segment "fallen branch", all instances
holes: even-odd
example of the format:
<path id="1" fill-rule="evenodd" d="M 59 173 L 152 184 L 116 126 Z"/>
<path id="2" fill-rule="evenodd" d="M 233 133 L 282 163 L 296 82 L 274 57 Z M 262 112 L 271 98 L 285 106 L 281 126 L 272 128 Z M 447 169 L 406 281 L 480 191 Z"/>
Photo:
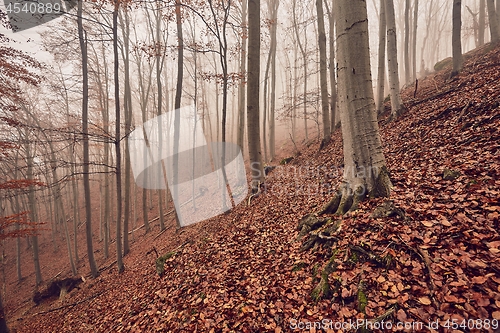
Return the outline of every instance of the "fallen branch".
<path id="1" fill-rule="evenodd" d="M 32 317 L 37 316 L 35 315 L 45 314 L 60 310 L 65 308 L 72 307 L 90 300 L 95 298 L 103 294 L 104 293 L 100 293 L 89 297 L 85 299 L 78 301 L 74 303 L 68 304 L 51 309 L 39 312 L 36 313 L 32 315 Z"/>

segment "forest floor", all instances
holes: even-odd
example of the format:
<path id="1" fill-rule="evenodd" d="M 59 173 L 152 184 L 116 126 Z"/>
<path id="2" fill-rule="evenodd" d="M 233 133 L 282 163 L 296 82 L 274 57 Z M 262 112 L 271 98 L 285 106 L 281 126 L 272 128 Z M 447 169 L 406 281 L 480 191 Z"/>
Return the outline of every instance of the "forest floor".
<path id="1" fill-rule="evenodd" d="M 267 177 L 267 190 L 252 200 L 250 206 L 243 203 L 228 213 L 176 231 L 174 226 L 158 237 L 158 226 L 150 234 L 138 237 L 124 261 L 127 270 L 119 275 L 111 258 L 102 266 L 98 279 L 88 279 L 64 298 L 47 301 L 37 306 L 25 299 L 23 307 L 8 307 L 9 324 L 19 332 L 283 332 L 296 328 L 305 331 L 355 332 L 357 320 L 370 319 L 373 326 L 391 323 L 395 332 L 397 322 L 414 325 L 409 331 L 450 331 L 454 324 L 457 332 L 486 332 L 500 317 L 500 146 L 500 48 L 487 52 L 483 48 L 467 59 L 461 75 L 449 80 L 449 67 L 421 79 L 415 96 L 413 86 L 403 90 L 403 99 L 408 111 L 395 121 L 380 120 L 384 151 L 394 187 L 390 199 L 393 205 L 404 212 L 404 216 L 374 217 L 372 212 L 386 200 L 378 199 L 363 202 L 358 210 L 341 217 L 326 215 L 342 225 L 334 240 L 301 252 L 304 239 L 298 239 L 298 224 L 302 216 L 318 211 L 331 197 L 342 176 L 342 148 L 340 131 L 334 132 L 330 145 L 319 151 L 319 140 L 304 148 L 289 164 L 277 167 Z M 154 247 L 162 254 L 173 252 L 166 261 L 163 277 L 156 274 Z M 311 292 L 326 277 L 329 287 Z M 322 274 L 326 265 L 330 268 L 330 274 Z M 310 328 L 314 323 L 322 327 Z"/>

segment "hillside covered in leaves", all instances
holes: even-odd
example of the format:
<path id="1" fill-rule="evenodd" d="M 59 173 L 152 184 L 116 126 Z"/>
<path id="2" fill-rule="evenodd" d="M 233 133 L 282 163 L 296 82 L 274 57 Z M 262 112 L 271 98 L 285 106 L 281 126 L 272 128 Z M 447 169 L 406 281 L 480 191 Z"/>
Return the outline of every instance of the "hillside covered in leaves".
<path id="1" fill-rule="evenodd" d="M 353 327 L 339 327 L 338 323 L 369 319 L 371 324 L 386 322 L 423 323 L 438 322 L 440 327 L 414 327 L 413 331 L 451 331 L 444 326 L 470 319 L 482 319 L 481 328 L 475 323 L 457 329 L 464 332 L 493 332 L 492 320 L 500 320 L 500 147 L 500 48 L 490 50 L 486 47 L 467 57 L 462 73 L 450 80 L 447 67 L 420 80 L 416 91 L 414 86 L 405 89 L 402 97 L 408 112 L 392 122 L 383 116 L 380 122 L 385 154 L 394 187 L 389 201 L 377 199 L 363 202 L 360 209 L 341 217 L 328 214 L 316 214 L 331 198 L 342 177 L 342 147 L 340 130 L 335 132 L 329 145 L 318 151 L 319 142 L 309 143 L 288 164 L 278 165 L 268 174 L 266 191 L 227 214 L 176 231 L 173 223 L 164 234 L 152 233 L 137 240 L 125 260 L 125 273 L 118 274 L 112 262 L 102 266 L 98 279 L 87 279 L 62 299 L 49 299 L 36 306 L 32 303 L 20 309 L 7 309 L 10 326 L 21 332 L 284 332 L 296 327 L 315 332 L 321 328 L 308 328 L 316 322 L 324 323 L 323 332 L 355 332 Z M 319 222 L 304 229 L 298 229 L 301 218 L 308 214 Z M 164 273 L 160 276 L 156 270 L 156 252 L 164 256 Z"/>

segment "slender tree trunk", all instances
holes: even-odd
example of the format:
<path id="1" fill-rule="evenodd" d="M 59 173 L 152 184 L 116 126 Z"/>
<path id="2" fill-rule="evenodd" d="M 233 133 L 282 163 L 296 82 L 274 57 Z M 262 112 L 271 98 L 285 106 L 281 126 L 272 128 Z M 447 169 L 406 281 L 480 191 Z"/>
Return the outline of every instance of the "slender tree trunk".
<path id="1" fill-rule="evenodd" d="M 479 27 L 478 36 L 478 46 L 482 46 L 484 44 L 485 40 L 485 32 L 486 18 L 485 20 L 486 14 L 486 5 L 485 0 L 479 0 L 479 14 L 478 23 Z"/>
<path id="2" fill-rule="evenodd" d="M 419 0 L 415 0 L 414 4 L 413 23 L 413 33 L 412 44 L 413 42 L 412 49 L 412 81 L 414 82 L 417 78 L 417 57 L 416 59 L 417 54 L 416 49 L 417 43 L 417 39 L 418 33 L 417 35 L 418 21 L 418 14 Z"/>
<path id="3" fill-rule="evenodd" d="M 296 40 L 302 55 L 303 59 L 303 76 L 304 81 L 303 90 L 303 115 L 305 135 L 305 140 L 308 140 L 307 116 L 307 77 L 308 65 L 307 56 L 305 48 L 302 44 L 300 38 L 299 29 L 296 17 L 296 6 L 297 0 L 293 0 L 293 23 L 294 29 L 296 36 Z"/>
<path id="4" fill-rule="evenodd" d="M 242 9 L 241 13 L 242 23 L 241 21 L 242 29 L 242 37 L 240 55 L 240 61 L 239 65 L 242 78 L 240 83 L 238 87 L 238 124 L 237 139 L 237 143 L 241 150 L 244 155 L 244 144 L 245 122 L 245 103 L 246 69 L 247 47 L 247 0 L 242 0 Z"/>
<path id="5" fill-rule="evenodd" d="M 327 11 L 329 19 L 329 64 L 330 86 L 330 129 L 332 133 L 334 131 L 337 124 L 336 120 L 337 94 L 337 86 L 335 68 L 335 47 L 334 43 L 335 39 L 335 33 L 334 29 L 335 25 L 335 18 L 333 9 L 335 0 L 331 0 L 332 2 L 332 10 L 330 10 L 327 0 L 325 0 L 325 4 Z"/>
<path id="6" fill-rule="evenodd" d="M 409 18 L 410 14 L 410 0 L 405 0 L 404 23 L 404 72 L 405 76 L 404 83 L 407 84 L 410 82 L 410 60 L 409 56 L 410 56 L 409 50 L 410 42 L 410 22 Z"/>
<path id="7" fill-rule="evenodd" d="M 396 26 L 393 0 L 385 0 L 386 8 L 385 8 L 387 28 L 387 54 L 389 74 L 389 81 L 391 96 L 392 117 L 395 118 L 402 113 L 402 103 L 400 93 L 399 73 L 398 72 L 397 49 Z"/>
<path id="8" fill-rule="evenodd" d="M 386 25 L 385 4 L 384 0 L 380 0 L 379 25 L 379 36 L 378 59 L 378 64 L 377 87 L 377 113 L 382 114 L 384 110 L 384 102 L 385 96 L 384 92 L 385 84 L 385 75 L 386 35 Z"/>
<path id="9" fill-rule="evenodd" d="M 78 30 L 80 45 L 82 56 L 82 79 L 83 83 L 82 118 L 83 146 L 83 169 L 84 191 L 85 201 L 86 223 L 87 254 L 92 275 L 94 278 L 98 276 L 98 269 L 94 258 L 92 234 L 91 205 L 89 170 L 89 147 L 88 124 L 88 101 L 89 97 L 88 88 L 88 67 L 87 44 L 84 28 L 83 27 L 83 10 L 82 6 L 83 0 L 78 0 Z"/>
<path id="10" fill-rule="evenodd" d="M 252 178 L 252 191 L 258 191 L 260 183 L 264 183 L 264 176 L 263 171 L 260 138 L 259 106 L 260 62 L 260 0 L 249 0 L 248 5 L 248 63 L 247 108 L 247 115 L 248 149 L 250 161 Z"/>
<path id="11" fill-rule="evenodd" d="M 118 22 L 119 0 L 114 0 L 113 20 L 113 24 L 112 28 L 113 32 L 114 71 L 114 79 L 115 89 L 114 93 L 115 101 L 115 136 L 116 182 L 117 191 L 116 192 L 117 212 L 116 225 L 116 243 L 117 265 L 118 272 L 120 273 L 124 271 L 122 247 L 122 232 L 121 228 L 122 210 L 122 191 L 121 172 L 122 174 L 121 165 L 121 124 L 120 120 L 121 118 L 120 101 L 119 78 L 119 68 L 118 45 L 118 36 L 117 34 Z"/>
<path id="12" fill-rule="evenodd" d="M 174 124 L 173 163 L 173 183 L 177 185 L 178 181 L 178 172 L 179 164 L 178 155 L 180 131 L 180 111 L 182 94 L 183 78 L 183 51 L 184 47 L 181 14 L 181 0 L 176 0 L 175 5 L 175 9 L 177 33 L 178 42 L 177 63 L 177 79 L 175 100 L 174 104 L 175 112 Z M 175 186 L 174 185 L 172 193 L 173 201 L 178 202 L 177 186 Z M 176 212 L 174 213 L 178 229 L 181 227 L 179 219 Z"/>
<path id="13" fill-rule="evenodd" d="M 453 34 L 452 38 L 453 50 L 453 69 L 451 75 L 451 77 L 455 76 L 461 71 L 463 62 L 462 57 L 461 34 L 461 0 L 454 0 L 453 5 Z"/>
<path id="14" fill-rule="evenodd" d="M 269 142 L 270 156 L 271 160 L 274 160 L 275 156 L 275 115 L 276 93 L 276 68 L 277 34 L 277 23 L 278 19 L 277 15 L 279 6 L 279 0 L 272 0 L 272 9 L 271 14 L 273 22 L 271 26 L 271 85 L 270 108 L 269 130 L 270 134 Z"/>
<path id="15" fill-rule="evenodd" d="M 324 22 L 324 13 L 323 9 L 322 0 L 316 0 L 316 5 L 318 28 L 318 40 L 320 59 L 320 81 L 321 101 L 322 111 L 323 133 L 323 144 L 327 144 L 330 140 L 330 113 L 328 101 L 328 85 L 327 81 L 326 46 L 326 36 Z"/>

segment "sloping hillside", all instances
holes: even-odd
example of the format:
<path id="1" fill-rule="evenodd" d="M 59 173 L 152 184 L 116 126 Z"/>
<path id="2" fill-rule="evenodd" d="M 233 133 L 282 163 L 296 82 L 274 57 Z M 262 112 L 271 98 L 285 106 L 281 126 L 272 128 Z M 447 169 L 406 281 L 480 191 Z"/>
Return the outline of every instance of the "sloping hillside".
<path id="1" fill-rule="evenodd" d="M 379 199 L 364 202 L 359 210 L 341 218 L 341 230 L 334 234 L 334 243 L 300 252 L 303 242 L 297 240 L 297 226 L 301 216 L 319 210 L 330 198 L 341 177 L 342 153 L 340 131 L 334 132 L 332 143 L 318 153 L 319 142 L 313 143 L 289 164 L 275 168 L 268 177 L 268 191 L 252 200 L 250 207 L 241 205 L 228 214 L 183 229 L 176 233 L 173 227 L 156 239 L 153 233 L 134 243 L 131 254 L 125 258 L 126 271 L 118 276 L 114 265 L 103 270 L 96 280 L 87 280 L 63 299 L 45 303 L 18 315 L 19 320 L 10 323 L 20 332 L 140 332 L 145 331 L 184 332 L 238 332 L 287 331 L 291 328 L 307 328 L 316 321 L 339 332 L 339 323 L 365 318 L 387 322 L 436 322 L 446 326 L 448 319 L 482 319 L 469 325 L 484 332 L 485 319 L 500 319 L 500 238 L 499 233 L 500 149 L 500 48 L 490 52 L 473 55 L 466 61 L 464 71 L 449 82 L 446 69 L 421 80 L 415 96 L 413 86 L 404 91 L 403 99 L 409 111 L 395 121 L 381 120 L 384 148 L 394 186 L 391 198 L 394 205 L 405 212 L 404 216 L 374 218 L 371 213 L 384 201 Z M 325 297 L 315 302 L 311 297 L 312 290 L 321 281 L 323 268 L 327 263 L 332 271 L 327 277 L 330 289 L 323 288 L 316 295 Z M 165 264 L 165 274 L 161 277 L 156 273 L 154 247 L 162 254 L 173 251 Z"/>

